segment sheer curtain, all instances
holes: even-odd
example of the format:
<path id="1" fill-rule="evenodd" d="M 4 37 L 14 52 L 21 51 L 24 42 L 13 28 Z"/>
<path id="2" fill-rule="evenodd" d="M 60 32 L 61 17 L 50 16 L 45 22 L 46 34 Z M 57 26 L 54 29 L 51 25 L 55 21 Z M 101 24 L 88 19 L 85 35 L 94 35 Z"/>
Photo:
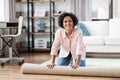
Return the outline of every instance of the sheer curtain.
<path id="1" fill-rule="evenodd" d="M 4 0 L 5 2 L 4 6 L 5 4 L 4 8 L 5 6 L 5 21 L 11 22 L 15 22 L 16 20 L 16 13 L 15 4 L 15 0 Z"/>
<path id="2" fill-rule="evenodd" d="M 76 13 L 76 17 L 77 16 L 79 20 L 83 21 L 87 20 L 91 20 L 91 0 L 71 0 L 71 10 L 75 15 Z"/>

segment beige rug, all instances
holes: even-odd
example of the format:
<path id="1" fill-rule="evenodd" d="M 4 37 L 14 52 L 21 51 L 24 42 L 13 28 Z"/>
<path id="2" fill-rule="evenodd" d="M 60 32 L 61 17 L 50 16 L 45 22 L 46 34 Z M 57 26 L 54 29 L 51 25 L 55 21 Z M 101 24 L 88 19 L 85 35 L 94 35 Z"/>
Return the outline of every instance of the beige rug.
<path id="1" fill-rule="evenodd" d="M 48 69 L 46 66 L 50 61 L 45 62 L 41 64 L 34 64 L 28 63 L 24 63 L 21 68 L 21 71 L 24 75 L 25 73 L 29 74 L 27 73 L 32 74 L 47 74 L 54 75 L 52 74 L 57 75 L 75 75 L 79 76 L 77 75 L 86 76 L 94 76 L 109 77 L 120 77 L 120 59 L 105 59 L 91 58 L 87 58 L 86 63 L 87 63 L 86 67 L 80 67 L 76 69 L 72 69 L 70 66 L 56 66 L 52 69 Z"/>

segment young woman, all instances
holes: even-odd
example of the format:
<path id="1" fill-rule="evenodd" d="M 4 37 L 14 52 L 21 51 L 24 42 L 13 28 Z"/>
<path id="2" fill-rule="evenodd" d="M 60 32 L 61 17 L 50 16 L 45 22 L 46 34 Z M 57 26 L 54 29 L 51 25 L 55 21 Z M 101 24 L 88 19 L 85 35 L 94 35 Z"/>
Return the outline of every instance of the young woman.
<path id="1" fill-rule="evenodd" d="M 58 23 L 61 28 L 56 31 L 54 42 L 53 42 L 50 55 L 51 55 L 51 63 L 46 66 L 51 69 L 52 68 L 56 65 L 55 62 L 56 59 L 55 59 L 58 54 L 58 50 L 60 50 L 58 59 L 57 60 L 57 65 L 60 66 L 66 66 L 70 65 L 72 59 L 72 63 L 71 66 L 74 70 L 75 69 L 80 66 L 82 67 L 85 66 L 85 61 L 86 57 L 85 46 L 83 42 L 82 35 L 82 31 L 79 29 L 74 27 L 77 25 L 78 21 L 77 17 L 74 14 L 70 13 L 63 13 L 59 16 L 58 21 Z"/>

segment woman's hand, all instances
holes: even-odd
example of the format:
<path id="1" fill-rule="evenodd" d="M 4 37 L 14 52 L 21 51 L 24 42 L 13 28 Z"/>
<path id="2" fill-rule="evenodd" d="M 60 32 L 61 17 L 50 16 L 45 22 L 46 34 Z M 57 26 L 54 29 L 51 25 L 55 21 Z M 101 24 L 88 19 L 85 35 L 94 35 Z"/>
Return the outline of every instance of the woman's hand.
<path id="1" fill-rule="evenodd" d="M 54 68 L 55 64 L 49 64 L 47 65 L 48 69 L 50 69 Z"/>
<path id="2" fill-rule="evenodd" d="M 80 65 L 81 55 L 77 55 L 77 59 L 75 61 L 77 62 L 73 64 L 71 64 L 71 66 L 74 70 L 75 69 L 79 67 L 80 66 L 79 63 Z"/>
<path id="3" fill-rule="evenodd" d="M 76 64 L 70 66 L 74 69 L 76 69 L 80 66 Z"/>
<path id="4" fill-rule="evenodd" d="M 48 69 L 50 69 L 54 68 L 55 64 L 55 61 L 56 55 L 51 55 L 51 60 L 50 64 L 47 65 Z"/>

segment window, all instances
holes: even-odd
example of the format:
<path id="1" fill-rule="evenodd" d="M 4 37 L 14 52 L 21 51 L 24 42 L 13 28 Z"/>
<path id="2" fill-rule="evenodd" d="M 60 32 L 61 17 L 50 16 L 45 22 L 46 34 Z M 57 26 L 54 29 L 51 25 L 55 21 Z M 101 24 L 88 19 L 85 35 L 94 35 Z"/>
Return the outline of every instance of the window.
<path id="1" fill-rule="evenodd" d="M 113 0 L 113 17 L 115 17 L 120 18 L 120 0 Z"/>
<path id="2" fill-rule="evenodd" d="M 92 20 L 104 20 L 109 19 L 109 1 L 111 0 L 92 0 Z"/>
<path id="3" fill-rule="evenodd" d="M 4 0 L 0 0 L 0 6 L 1 4 L 0 8 L 1 6 L 0 11 L 0 21 L 4 21 L 4 15 L 5 17 L 4 11 L 5 13 L 4 8 Z"/>

